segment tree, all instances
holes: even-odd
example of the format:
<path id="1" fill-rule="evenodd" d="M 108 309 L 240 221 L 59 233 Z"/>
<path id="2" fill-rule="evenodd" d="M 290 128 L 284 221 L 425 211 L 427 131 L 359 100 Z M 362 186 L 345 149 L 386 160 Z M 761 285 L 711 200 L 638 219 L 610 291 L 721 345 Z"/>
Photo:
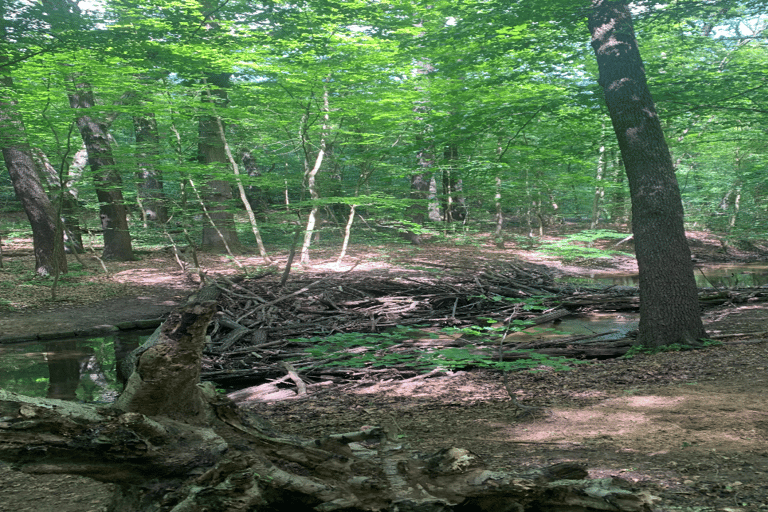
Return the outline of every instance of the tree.
<path id="1" fill-rule="evenodd" d="M 133 122 L 136 142 L 137 176 L 138 198 L 142 212 L 142 216 L 145 224 L 149 221 L 155 221 L 163 225 L 168 219 L 168 211 L 163 190 L 163 173 L 157 166 L 160 154 L 160 144 L 156 118 L 152 112 L 133 114 Z"/>
<path id="2" fill-rule="evenodd" d="M 691 345 L 706 335 L 702 322 L 690 251 L 685 235 L 683 206 L 672 160 L 646 79 L 644 67 L 638 47 L 628 3 L 623 1 L 593 0 L 589 16 L 589 27 L 600 73 L 599 80 L 618 141 L 629 183 L 632 205 L 632 223 L 639 274 L 640 299 L 640 319 L 637 343 L 646 346 L 659 346 L 677 343 Z"/>
<path id="3" fill-rule="evenodd" d="M 130 261 L 134 258 L 125 205 L 122 193 L 122 180 L 112 153 L 108 131 L 104 123 L 89 113 L 95 106 L 95 98 L 90 84 L 76 75 L 72 75 L 73 87 L 69 93 L 70 106 L 78 111 L 76 122 L 88 153 L 88 163 L 92 171 L 94 184 L 99 202 L 99 209 L 104 241 L 103 258 L 121 261 Z"/>
<path id="4" fill-rule="evenodd" d="M 230 173 L 224 171 L 229 163 L 224 142 L 222 138 L 224 125 L 215 111 L 200 116 L 199 125 L 198 162 L 210 168 L 212 176 L 207 181 L 204 188 L 204 200 L 210 222 L 203 227 L 202 248 L 215 251 L 226 251 L 231 254 L 240 252 L 241 248 L 236 229 L 232 210 L 233 196 L 231 183 L 220 175 Z M 211 104 L 220 103 L 225 104 L 227 100 L 226 88 L 229 86 L 230 78 L 229 72 L 216 75 L 210 75 L 206 81 L 206 88 L 202 94 L 202 102 Z"/>
<path id="5" fill-rule="evenodd" d="M 102 258 L 122 261 L 134 260 L 131 238 L 128 225 L 127 212 L 122 193 L 122 182 L 112 150 L 107 124 L 94 113 L 96 102 L 92 86 L 80 71 L 74 69 L 67 73 L 68 86 L 67 95 L 71 109 L 75 109 L 76 123 L 86 148 L 94 186 L 99 203 L 99 211 L 104 243 Z M 42 4 L 47 10 L 46 16 L 52 32 L 58 37 L 68 38 L 89 26 L 77 3 L 70 0 L 43 0 Z M 62 68 L 72 68 L 72 63 L 57 62 Z"/>
<path id="6" fill-rule="evenodd" d="M 29 145 L 26 139 L 23 121 L 14 108 L 15 103 L 10 94 L 13 84 L 12 77 L 0 75 L 0 147 L 17 196 L 23 206 L 32 227 L 35 259 L 35 273 L 45 276 L 67 271 L 67 262 L 64 252 L 62 229 L 57 229 L 56 212 L 42 185 L 34 163 Z"/>

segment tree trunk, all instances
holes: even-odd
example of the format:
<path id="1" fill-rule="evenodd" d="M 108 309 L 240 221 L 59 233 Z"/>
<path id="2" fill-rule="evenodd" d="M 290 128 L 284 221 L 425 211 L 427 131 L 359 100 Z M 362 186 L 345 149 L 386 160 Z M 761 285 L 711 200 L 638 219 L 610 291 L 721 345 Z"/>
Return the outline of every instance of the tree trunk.
<path id="1" fill-rule="evenodd" d="M 245 188 L 243 185 L 238 165 L 234 158 L 226 138 L 223 122 L 216 113 L 216 117 L 221 142 L 224 147 L 225 153 L 232 169 L 240 197 L 242 203 L 248 215 L 249 221 L 261 256 L 266 264 L 271 264 L 272 262 L 267 253 L 263 242 L 255 215 L 247 196 Z"/>
<path id="2" fill-rule="evenodd" d="M 106 126 L 88 113 L 78 115 L 76 122 L 88 152 L 88 163 L 93 174 L 94 184 L 100 204 L 100 215 L 103 232 L 104 248 L 102 258 L 120 261 L 129 261 L 134 259 L 125 206 L 122 193 L 122 181 L 113 156 Z M 95 108 L 94 96 L 90 84 L 74 77 L 74 89 L 69 95 L 70 107 L 79 110 Z"/>
<path id="3" fill-rule="evenodd" d="M 30 223 L 33 234 L 33 245 L 35 257 L 35 273 L 45 276 L 67 271 L 67 263 L 61 230 L 57 229 L 56 212 L 43 187 L 37 174 L 29 145 L 26 139 L 23 121 L 15 110 L 15 103 L 7 93 L 13 86 L 12 78 L 8 76 L 0 76 L 0 89 L 3 93 L 0 97 L 0 146 L 17 198 L 21 201 Z"/>
<path id="4" fill-rule="evenodd" d="M 495 176 L 495 192 L 494 196 L 495 206 L 495 230 L 494 237 L 496 248 L 504 248 L 503 226 L 504 222 L 504 218 L 501 200 L 502 198 L 501 192 L 502 188 L 502 182 L 500 176 Z"/>
<path id="5" fill-rule="evenodd" d="M 706 335 L 701 318 L 690 252 L 685 235 L 682 203 L 672 161 L 646 80 L 644 68 L 636 41 L 629 7 L 625 2 L 593 0 L 589 16 L 589 25 L 600 74 L 599 78 L 618 141 L 628 178 L 632 203 L 632 222 L 639 273 L 639 284 L 641 301 L 638 345 L 659 346 L 677 343 L 694 344 Z"/>
<path id="6" fill-rule="evenodd" d="M 601 131 L 601 137 L 600 146 L 598 152 L 598 158 L 595 182 L 595 189 L 592 208 L 592 215 L 590 229 L 595 230 L 599 223 L 602 204 L 605 193 L 604 181 L 607 167 L 607 159 L 605 143 L 604 139 L 605 125 Z"/>
<path id="7" fill-rule="evenodd" d="M 81 207 L 78 201 L 76 192 L 70 186 L 69 173 L 71 169 L 66 162 L 61 162 L 62 167 L 61 174 L 53 167 L 44 151 L 36 149 L 33 156 L 39 166 L 37 173 L 44 178 L 49 190 L 49 195 L 54 204 L 54 209 L 60 213 L 63 224 L 63 234 L 65 250 L 75 254 L 84 254 L 84 247 L 82 239 L 82 230 L 80 226 Z"/>
<path id="8" fill-rule="evenodd" d="M 219 123 L 222 122 L 213 115 L 201 115 L 199 121 L 198 161 L 210 167 L 212 171 L 203 193 L 203 197 L 212 225 L 204 225 L 202 239 L 202 248 L 209 251 L 240 253 L 240 244 L 235 227 L 234 216 L 232 212 L 233 204 L 233 196 L 231 184 L 226 178 L 230 174 L 226 169 L 228 159 L 220 134 Z M 226 102 L 227 94 L 225 89 L 229 84 L 229 74 L 222 74 L 209 77 L 207 81 L 211 87 L 203 93 L 203 102 Z M 220 169 L 217 176 L 216 166 Z"/>
<path id="9" fill-rule="evenodd" d="M 117 512 L 193 511 L 262 512 L 278 510 L 305 511 L 394 511 L 429 512 L 459 510 L 489 511 L 565 510 L 637 512 L 650 511 L 650 498 L 635 494 L 613 479 L 589 480 L 585 468 L 572 462 L 530 471 L 487 471 L 474 453 L 462 448 L 447 448 L 428 456 L 415 456 L 379 427 L 312 440 L 283 436 L 262 419 L 237 406 L 208 383 L 200 385 L 198 379 L 206 329 L 217 308 L 215 301 L 190 303 L 174 312 L 159 330 L 158 335 L 133 352 L 134 369 L 125 391 L 114 406 L 98 406 L 52 399 L 30 398 L 0 389 L 0 460 L 14 463 L 14 468 L 30 473 L 69 473 L 119 484 L 110 509 Z"/>
<path id="10" fill-rule="evenodd" d="M 318 191 L 316 183 L 316 178 L 322 164 L 326 151 L 329 126 L 329 99 L 327 86 L 324 83 L 323 94 L 323 123 L 319 148 L 316 156 L 314 165 L 310 169 L 306 157 L 307 151 L 305 148 L 305 181 L 307 189 L 313 202 L 312 207 L 308 215 L 304 239 L 301 249 L 300 263 L 307 266 L 310 262 L 309 249 L 313 232 L 317 221 L 318 207 L 317 201 L 320 197 Z M 303 127 L 305 126 L 306 116 L 302 125 L 302 139 L 306 147 L 306 132 Z"/>
<path id="11" fill-rule="evenodd" d="M 156 120 L 153 112 L 133 116 L 133 122 L 136 142 L 137 176 L 138 197 L 142 212 L 142 216 L 145 228 L 149 220 L 163 224 L 168 220 L 168 211 L 165 201 L 162 172 L 158 167 L 160 152 L 160 143 Z"/>
<path id="12" fill-rule="evenodd" d="M 611 151 L 611 157 L 612 167 L 610 175 L 610 179 L 612 192 L 610 200 L 610 213 L 613 223 L 617 225 L 629 225 L 631 214 L 630 216 L 631 205 L 626 193 L 626 187 L 625 183 L 626 175 L 620 154 L 615 149 Z"/>

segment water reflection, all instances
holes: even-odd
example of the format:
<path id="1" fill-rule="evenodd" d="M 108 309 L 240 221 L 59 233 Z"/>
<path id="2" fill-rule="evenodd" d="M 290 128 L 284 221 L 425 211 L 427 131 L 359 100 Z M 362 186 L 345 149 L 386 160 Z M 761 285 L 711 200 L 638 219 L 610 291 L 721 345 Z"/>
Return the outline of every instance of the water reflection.
<path id="1" fill-rule="evenodd" d="M 93 355 L 93 351 L 90 346 L 78 347 L 75 338 L 65 340 L 57 340 L 47 343 L 45 355 L 49 377 L 47 397 L 66 400 L 77 400 L 76 391 L 80 382 L 81 369 L 84 365 Z"/>
<path id="2" fill-rule="evenodd" d="M 89 402 L 112 402 L 122 390 L 125 378 L 119 370 L 120 363 L 128 353 L 149 337 L 152 331 L 122 331 L 111 336 L 88 338 L 77 338 L 49 341 L 0 345 L 0 387 L 23 395 Z"/>

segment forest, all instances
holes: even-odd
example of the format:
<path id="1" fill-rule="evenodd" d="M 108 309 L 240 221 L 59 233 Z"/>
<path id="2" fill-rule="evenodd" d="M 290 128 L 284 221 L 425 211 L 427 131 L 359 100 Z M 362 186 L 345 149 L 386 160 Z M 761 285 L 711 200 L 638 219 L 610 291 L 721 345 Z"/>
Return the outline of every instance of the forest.
<path id="1" fill-rule="evenodd" d="M 699 284 L 695 261 L 764 260 L 767 226 L 766 147 L 766 2 L 754 0 L 674 0 L 668 3 L 597 0 L 336 1 L 162 0 L 1 0 L 3 18 L 0 42 L 0 144 L 7 173 L 0 173 L 0 270 L 6 247 L 11 249 L 0 287 L 0 311 L 29 320 L 30 334 L 52 316 L 34 322 L 35 307 L 55 305 L 102 268 L 101 299 L 135 297 L 109 309 L 134 314 L 142 291 L 123 280 L 130 272 L 143 272 L 169 295 L 181 289 L 191 293 L 142 346 L 103 375 L 126 372 L 115 404 L 65 403 L 48 387 L 47 399 L 17 394 L 10 383 L 0 387 L 0 458 L 29 473 L 72 473 L 115 485 L 107 510 L 287 510 L 496 511 L 580 510 L 652 511 L 662 489 L 695 484 L 647 469 L 640 488 L 592 469 L 595 456 L 547 455 L 541 439 L 523 440 L 537 456 L 502 467 L 491 453 L 480 457 L 449 429 L 425 443 L 407 438 L 409 413 L 377 402 L 373 426 L 348 418 L 346 407 L 375 410 L 342 391 L 393 385 L 387 394 L 422 385 L 435 393 L 477 388 L 515 423 L 558 421 L 557 399 L 591 406 L 586 393 L 564 396 L 576 378 L 534 375 L 524 370 L 560 372 L 589 361 L 663 353 L 664 360 L 616 361 L 599 370 L 572 370 L 604 398 L 651 377 L 666 385 L 709 379 L 708 358 L 760 372 L 764 286 L 741 290 L 736 285 Z M 597 311 L 640 316 L 634 332 L 521 342 L 506 336 L 571 315 Z M 611 258 L 639 271 L 639 286 L 599 286 L 554 280 L 547 257 L 556 258 L 560 276 L 575 267 L 598 268 Z M 697 504 L 734 488 L 743 505 L 765 497 L 745 476 L 718 470 Z M 346 434 L 293 431 L 320 409 L 329 411 Z M 445 406 L 433 415 L 425 409 L 411 427 L 432 429 L 452 415 Z M 751 395 L 737 399 L 757 431 L 762 428 Z M 28 238 L 34 258 L 22 271 L 13 261 Z M 700 459 L 690 452 L 672 458 L 692 472 Z M 708 348 L 680 358 L 666 354 L 682 348 Z M 59 307 L 60 332 L 75 310 Z M 153 268 L 160 256 L 183 271 Z M 752 313 L 742 329 L 729 312 Z M 741 459 L 746 467 L 764 460 L 752 451 Z M 378 270 L 379 257 L 406 274 Z M 711 428 L 712 439 L 722 438 L 730 423 Z M 714 394 L 705 406 L 730 411 Z M 274 428 L 278 411 L 295 420 Z M 547 401 L 547 406 L 523 405 L 521 397 Z M 711 440 L 686 441 L 681 446 L 710 446 Z M 17 332 L 0 318 L 0 335 Z M 319 398 L 333 384 L 333 404 Z M 629 452 L 651 450 L 636 439 Z M 760 378 L 749 372 L 733 386 Z M 267 406 L 286 398 L 296 406 Z M 49 297 L 32 297 L 41 284 Z"/>
<path id="2" fill-rule="evenodd" d="M 631 210 L 624 166 L 603 97 L 585 23 L 587 4 L 551 1 L 507 6 L 505 2 L 311 2 L 301 3 L 111 2 L 78 4 L 64 0 L 4 3 L 2 55 L 5 144 L 25 144 L 40 186 L 65 220 L 66 247 L 81 251 L 83 234 L 95 235 L 105 258 L 129 259 L 140 238 L 165 231 L 207 249 L 236 253 L 257 249 L 263 258 L 289 243 L 299 226 L 301 262 L 310 262 L 312 244 L 336 244 L 389 234 L 417 242 L 422 235 L 458 237 L 467 232 L 491 232 L 499 244 L 515 240 L 508 227 L 527 237 L 542 235 L 570 219 L 588 223 L 592 228 L 629 224 Z M 687 225 L 715 231 L 727 243 L 748 243 L 764 234 L 768 221 L 765 203 L 765 21 L 763 2 L 680 2 L 661 6 L 637 4 L 634 14 L 638 43 L 680 187 Z M 0 176 L 0 199 L 4 210 L 20 209 L 9 175 Z"/>

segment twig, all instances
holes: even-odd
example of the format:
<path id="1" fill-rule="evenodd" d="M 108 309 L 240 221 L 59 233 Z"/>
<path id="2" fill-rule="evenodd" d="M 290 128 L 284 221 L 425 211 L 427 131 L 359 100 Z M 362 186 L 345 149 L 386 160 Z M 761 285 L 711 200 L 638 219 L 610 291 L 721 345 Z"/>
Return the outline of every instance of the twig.
<path id="1" fill-rule="evenodd" d="M 337 276 L 333 275 L 330 275 L 312 283 L 292 293 L 269 302 L 258 306 L 242 315 L 235 320 L 239 323 L 242 319 L 251 315 L 257 311 L 268 307 L 300 294 L 320 284 Z M 358 260 L 355 265 L 343 273 L 342 275 L 351 271 L 359 264 L 360 260 Z"/>
<path id="2" fill-rule="evenodd" d="M 300 377 L 294 367 L 289 363 L 284 361 L 280 364 L 288 371 L 288 375 L 291 379 L 297 386 L 297 395 L 304 395 L 307 393 L 307 389 L 306 385 Z"/>

